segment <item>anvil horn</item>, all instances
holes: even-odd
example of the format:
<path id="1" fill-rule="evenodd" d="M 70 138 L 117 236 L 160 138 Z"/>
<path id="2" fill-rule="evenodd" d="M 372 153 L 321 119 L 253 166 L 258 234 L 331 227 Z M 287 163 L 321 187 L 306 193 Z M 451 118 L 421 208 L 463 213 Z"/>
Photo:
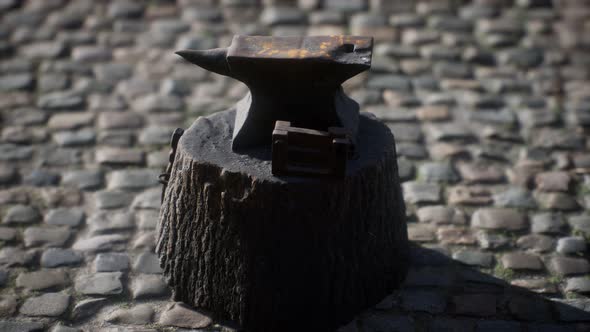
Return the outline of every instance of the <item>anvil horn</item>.
<path id="1" fill-rule="evenodd" d="M 205 69 L 219 74 L 227 76 L 232 76 L 226 59 L 227 53 L 227 48 L 214 48 L 216 49 L 204 50 L 182 50 L 175 53 L 188 61 Z"/>

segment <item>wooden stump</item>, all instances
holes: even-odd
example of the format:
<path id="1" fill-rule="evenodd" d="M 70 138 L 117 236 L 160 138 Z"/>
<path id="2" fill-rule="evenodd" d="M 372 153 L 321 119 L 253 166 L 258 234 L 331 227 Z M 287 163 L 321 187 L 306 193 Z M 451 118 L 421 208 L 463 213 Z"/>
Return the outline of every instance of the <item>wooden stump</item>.
<path id="1" fill-rule="evenodd" d="M 233 320 L 250 331 L 327 331 L 347 322 L 359 311 L 378 302 L 398 286 L 406 274 L 409 254 L 404 205 L 398 177 L 394 139 L 388 128 L 370 115 L 361 115 L 359 127 L 358 160 L 350 161 L 345 179 L 297 177 L 276 177 L 271 174 L 271 146 L 247 150 L 237 154 L 230 150 L 235 111 L 231 110 L 200 118 L 185 132 L 178 145 L 175 162 L 160 214 L 157 249 L 165 276 L 173 290 L 174 299 L 213 312 L 218 318 Z"/>

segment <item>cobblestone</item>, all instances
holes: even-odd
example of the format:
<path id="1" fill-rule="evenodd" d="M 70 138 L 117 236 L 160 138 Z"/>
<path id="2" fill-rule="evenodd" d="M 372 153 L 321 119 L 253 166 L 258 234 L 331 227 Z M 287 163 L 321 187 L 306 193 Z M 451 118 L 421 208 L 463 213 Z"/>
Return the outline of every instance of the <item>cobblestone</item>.
<path id="1" fill-rule="evenodd" d="M 399 170 L 408 217 L 413 261 L 404 286 L 342 327 L 339 331 L 572 331 L 589 329 L 589 301 L 587 239 L 590 235 L 590 183 L 588 62 L 588 5 L 583 1 L 518 0 L 432 1 L 336 0 L 112 1 L 26 1 L 0 0 L 0 128 L 0 331 L 143 331 L 197 329 L 228 330 L 206 314 L 173 302 L 154 251 L 161 191 L 156 178 L 168 161 L 168 143 L 172 129 L 186 126 L 198 116 L 227 108 L 246 93 L 245 86 L 184 63 L 172 53 L 180 49 L 204 49 L 226 46 L 234 33 L 264 35 L 366 34 L 375 37 L 372 70 L 343 85 L 361 106 L 385 122 L 396 137 Z"/>

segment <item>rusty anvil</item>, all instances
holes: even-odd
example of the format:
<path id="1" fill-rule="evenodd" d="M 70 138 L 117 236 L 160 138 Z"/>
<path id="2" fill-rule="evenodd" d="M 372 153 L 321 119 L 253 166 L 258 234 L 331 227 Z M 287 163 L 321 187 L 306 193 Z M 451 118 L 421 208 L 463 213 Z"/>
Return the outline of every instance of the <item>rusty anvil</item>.
<path id="1" fill-rule="evenodd" d="M 190 62 L 210 71 L 234 78 L 246 84 L 251 91 L 237 103 L 232 145 L 233 150 L 261 145 L 270 144 L 273 131 L 276 121 L 288 121 L 294 126 L 325 131 L 330 127 L 345 127 L 352 135 L 351 140 L 356 143 L 356 135 L 358 127 L 359 105 L 344 93 L 341 84 L 348 79 L 369 68 L 371 63 L 373 41 L 372 37 L 344 36 L 277 37 L 265 36 L 249 36 L 235 35 L 229 48 L 220 48 L 208 50 L 185 50 L 175 52 Z"/>

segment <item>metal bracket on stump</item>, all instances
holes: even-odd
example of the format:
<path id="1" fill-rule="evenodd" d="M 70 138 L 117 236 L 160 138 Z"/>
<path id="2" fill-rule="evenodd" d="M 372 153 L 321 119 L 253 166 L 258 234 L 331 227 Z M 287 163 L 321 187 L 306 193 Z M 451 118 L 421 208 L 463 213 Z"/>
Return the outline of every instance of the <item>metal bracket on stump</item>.
<path id="1" fill-rule="evenodd" d="M 282 121 L 277 121 L 272 136 L 272 174 L 277 175 L 321 175 L 338 177 L 343 178 L 346 174 L 346 163 L 353 146 L 350 137 L 350 132 L 343 127 L 330 127 L 327 132 L 303 128 L 292 127 L 290 122 Z"/>
<path id="2" fill-rule="evenodd" d="M 171 137 L 171 141 L 170 143 L 171 149 L 169 153 L 169 161 L 167 166 L 165 172 L 160 174 L 158 177 L 158 181 L 163 185 L 162 189 L 161 198 L 162 203 L 164 198 L 166 188 L 168 184 L 171 174 L 172 167 L 174 162 L 177 146 L 180 139 L 184 133 L 184 129 L 180 128 L 176 128 Z"/>

